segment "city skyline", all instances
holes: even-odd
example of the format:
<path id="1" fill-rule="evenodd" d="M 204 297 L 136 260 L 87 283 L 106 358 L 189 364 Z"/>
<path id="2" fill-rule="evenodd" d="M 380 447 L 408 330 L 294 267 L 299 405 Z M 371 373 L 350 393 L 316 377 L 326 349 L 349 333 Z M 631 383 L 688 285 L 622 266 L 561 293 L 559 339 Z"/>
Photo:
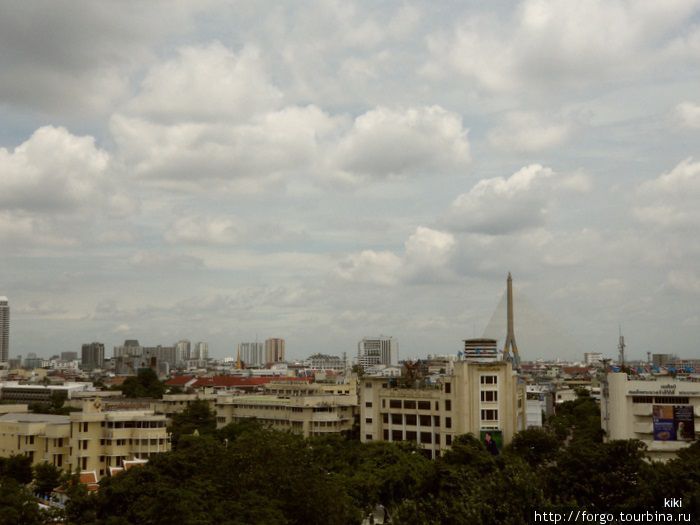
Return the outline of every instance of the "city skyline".
<path id="1" fill-rule="evenodd" d="M 125 7 L 119 2 L 6 3 L 0 22 L 0 183 L 0 291 L 11 303 L 10 356 L 78 351 L 85 342 L 101 341 L 108 350 L 129 338 L 156 344 L 207 340 L 211 357 L 235 356 L 236 343 L 262 337 L 284 337 L 290 359 L 318 353 L 352 354 L 360 338 L 389 333 L 400 342 L 402 358 L 459 351 L 462 339 L 487 334 L 502 343 L 506 330 L 494 325 L 508 271 L 514 276 L 517 347 L 524 361 L 540 358 L 580 359 L 585 351 L 614 356 L 621 324 L 630 359 L 643 359 L 650 350 L 694 357 L 700 332 L 700 274 L 697 269 L 700 180 L 700 4 L 692 0 L 646 3 L 581 1 L 573 8 L 550 0 L 522 2 L 366 3 L 313 2 L 304 6 L 217 2 L 167 4 L 157 1 Z M 49 33 L 21 32 L 22 27 L 51 27 Z"/>

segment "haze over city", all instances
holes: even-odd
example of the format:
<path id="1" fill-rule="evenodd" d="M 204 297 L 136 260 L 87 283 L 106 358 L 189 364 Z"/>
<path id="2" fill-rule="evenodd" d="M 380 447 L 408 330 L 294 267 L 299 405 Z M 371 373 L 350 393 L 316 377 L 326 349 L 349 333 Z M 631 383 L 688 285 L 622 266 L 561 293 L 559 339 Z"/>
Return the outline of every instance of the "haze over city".
<path id="1" fill-rule="evenodd" d="M 699 216 L 700 180 L 700 2 L 688 0 L 659 2 L 583 1 L 568 4 L 535 0 L 520 2 L 271 3 L 267 2 L 1 2 L 0 34 L 0 292 L 12 305 L 10 353 L 49 355 L 98 340 L 110 348 L 132 338 L 151 346 L 186 339 L 209 342 L 210 357 L 233 356 L 238 342 L 284 337 L 289 358 L 302 358 L 314 352 L 352 353 L 361 337 L 385 334 L 398 339 L 402 357 L 458 352 L 462 339 L 488 333 L 510 270 L 514 276 L 517 337 L 523 359 L 580 357 L 583 350 L 615 355 L 620 324 L 632 359 L 663 351 L 695 358 L 700 329 Z"/>

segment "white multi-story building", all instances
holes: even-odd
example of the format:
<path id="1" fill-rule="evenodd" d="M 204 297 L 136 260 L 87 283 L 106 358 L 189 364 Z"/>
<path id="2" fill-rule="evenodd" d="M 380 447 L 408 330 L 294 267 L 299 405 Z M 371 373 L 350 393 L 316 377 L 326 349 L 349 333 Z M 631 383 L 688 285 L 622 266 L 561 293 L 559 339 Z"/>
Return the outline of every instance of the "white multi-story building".
<path id="1" fill-rule="evenodd" d="M 265 355 L 263 343 L 255 342 L 246 342 L 244 343 L 239 343 L 238 348 L 238 354 L 241 360 L 246 367 L 261 367 L 265 365 Z"/>
<path id="2" fill-rule="evenodd" d="M 9 361 L 9 336 L 10 314 L 10 310 L 8 298 L 2 295 L 0 298 L 0 363 Z"/>
<path id="3" fill-rule="evenodd" d="M 362 369 L 376 365 L 385 365 L 389 366 L 398 364 L 398 356 L 399 352 L 398 341 L 392 337 L 380 336 L 372 338 L 363 338 L 358 344 L 358 364 Z"/>
<path id="4" fill-rule="evenodd" d="M 202 360 L 206 361 L 208 358 L 208 342 L 197 342 L 194 347 L 194 351 L 192 356 L 189 358 L 197 360 Z"/>
<path id="5" fill-rule="evenodd" d="M 599 352 L 584 352 L 584 361 L 586 365 L 597 365 L 601 363 L 603 359 L 603 354 Z"/>
<path id="6" fill-rule="evenodd" d="M 626 373 L 607 373 L 607 381 L 602 385 L 601 408 L 601 424 L 604 431 L 606 440 L 631 439 L 639 439 L 647 445 L 647 453 L 651 459 L 666 460 L 674 457 L 677 451 L 688 446 L 697 439 L 700 426 L 695 423 L 700 414 L 700 382 L 670 378 L 660 378 L 644 380 L 629 379 Z"/>

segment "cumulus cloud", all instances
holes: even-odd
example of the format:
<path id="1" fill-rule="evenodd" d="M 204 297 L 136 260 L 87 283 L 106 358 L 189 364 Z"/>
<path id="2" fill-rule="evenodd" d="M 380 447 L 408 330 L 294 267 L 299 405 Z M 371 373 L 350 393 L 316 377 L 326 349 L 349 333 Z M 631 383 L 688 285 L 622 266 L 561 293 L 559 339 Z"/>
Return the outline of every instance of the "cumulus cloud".
<path id="1" fill-rule="evenodd" d="M 404 252 L 401 256 L 389 251 L 366 250 L 350 256 L 338 265 L 337 272 L 343 279 L 354 282 L 388 285 L 434 282 L 443 281 L 452 278 L 453 274 L 449 264 L 456 244 L 453 234 L 419 226 L 404 244 Z"/>
<path id="2" fill-rule="evenodd" d="M 676 106 L 675 112 L 678 119 L 683 126 L 694 129 L 700 129 L 700 104 L 696 104 L 691 102 L 684 102 Z"/>
<path id="3" fill-rule="evenodd" d="M 179 49 L 177 57 L 154 66 L 142 81 L 139 94 L 127 104 L 127 111 L 159 122 L 224 121 L 229 122 L 244 122 L 253 115 L 278 108 L 282 100 L 282 93 L 269 81 L 257 49 L 247 47 L 237 54 L 217 42 L 204 46 L 192 46 Z"/>
<path id="4" fill-rule="evenodd" d="M 467 137 L 467 131 L 463 126 L 461 117 L 438 106 L 397 110 L 381 107 L 371 110 L 355 119 L 352 129 L 344 136 L 338 147 L 335 157 L 338 168 L 354 174 L 378 177 L 435 171 L 452 171 L 464 169 L 470 161 L 469 144 Z"/>
<path id="5" fill-rule="evenodd" d="M 165 235 L 166 240 L 171 243 L 202 244 L 217 244 L 222 245 L 235 243 L 240 240 L 243 233 L 241 227 L 236 224 L 233 219 L 225 217 L 185 217 L 177 219 Z"/>
<path id="6" fill-rule="evenodd" d="M 686 24 L 698 7 L 696 0 L 676 0 L 668 2 L 641 2 L 582 0 L 573 5 L 550 0 L 527 0 L 521 3 L 511 18 L 481 15 L 472 15 L 457 23 L 451 34 L 437 33 L 427 39 L 432 58 L 425 68 L 427 75 L 444 76 L 456 73 L 473 81 L 485 91 L 511 92 L 534 86 L 547 89 L 563 84 L 578 88 L 592 82 L 648 74 L 652 67 L 661 66 L 665 59 L 679 65 L 693 54 L 693 28 L 687 29 Z M 685 41 L 678 35 L 688 36 Z"/>
<path id="7" fill-rule="evenodd" d="M 556 177 L 553 170 L 538 164 L 533 164 L 521 169 L 506 179 L 502 177 L 481 180 L 468 192 L 460 195 L 452 203 L 443 221 L 453 230 L 499 235 L 535 227 L 543 224 L 547 216 L 551 193 L 549 182 Z"/>
<path id="8" fill-rule="evenodd" d="M 549 119 L 542 115 L 531 112 L 508 112 L 500 123 L 488 134 L 489 142 L 496 148 L 508 151 L 525 152 L 534 152 L 548 149 L 564 143 L 570 136 L 572 129 L 570 124 L 559 119 Z"/>
<path id="9" fill-rule="evenodd" d="M 662 228 L 691 228 L 695 229 L 700 222 L 700 211 L 696 205 L 700 197 L 700 161 L 695 161 L 691 158 L 687 158 L 679 163 L 670 171 L 661 175 L 657 178 L 643 183 L 637 191 L 639 204 L 633 208 L 633 214 L 640 222 Z"/>
<path id="10" fill-rule="evenodd" d="M 69 213 L 91 203 L 102 190 L 105 183 L 104 177 L 110 161 L 109 155 L 95 146 L 94 138 L 88 136 L 80 137 L 70 134 L 65 128 L 46 126 L 35 131 L 31 137 L 12 151 L 0 147 L 0 171 L 3 175 L 3 190 L 0 194 L 0 207 L 8 209 L 20 209 L 38 212 L 49 212 L 58 210 Z"/>

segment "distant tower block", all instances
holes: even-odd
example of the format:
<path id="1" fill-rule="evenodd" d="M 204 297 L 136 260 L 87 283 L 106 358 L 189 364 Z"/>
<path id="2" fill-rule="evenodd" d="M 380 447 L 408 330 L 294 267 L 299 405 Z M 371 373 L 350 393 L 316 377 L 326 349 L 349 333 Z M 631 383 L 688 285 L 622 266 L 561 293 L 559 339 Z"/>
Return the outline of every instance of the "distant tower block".
<path id="1" fill-rule="evenodd" d="M 520 365 L 520 359 L 518 350 L 514 335 L 513 295 L 512 286 L 512 279 L 510 271 L 507 278 L 507 333 L 503 353 L 503 360 L 511 362 L 514 369 L 519 369 Z"/>
<path id="2" fill-rule="evenodd" d="M 621 366 L 625 366 L 625 351 L 626 345 L 621 330 L 621 326 L 619 330 L 620 331 L 619 338 L 618 351 L 619 349 L 619 362 Z"/>

